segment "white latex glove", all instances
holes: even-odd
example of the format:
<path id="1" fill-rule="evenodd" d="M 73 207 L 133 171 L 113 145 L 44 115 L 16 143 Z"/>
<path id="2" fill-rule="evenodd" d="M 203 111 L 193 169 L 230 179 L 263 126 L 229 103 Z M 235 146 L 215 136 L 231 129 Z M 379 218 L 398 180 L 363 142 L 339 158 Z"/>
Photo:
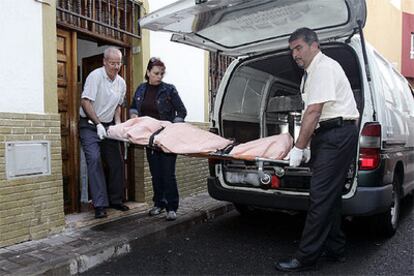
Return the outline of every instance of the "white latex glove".
<path id="1" fill-rule="evenodd" d="M 295 167 L 299 166 L 302 161 L 302 160 L 304 156 L 304 150 L 302 149 L 296 148 L 298 147 L 293 147 L 289 153 L 290 158 L 289 162 L 289 166 Z"/>
<path id="2" fill-rule="evenodd" d="M 311 152 L 309 148 L 305 148 L 303 151 L 303 161 L 304 163 L 308 163 L 310 160 L 311 156 Z"/>
<path id="3" fill-rule="evenodd" d="M 103 140 L 107 134 L 104 126 L 101 123 L 96 126 L 97 130 L 97 134 L 100 139 Z"/>

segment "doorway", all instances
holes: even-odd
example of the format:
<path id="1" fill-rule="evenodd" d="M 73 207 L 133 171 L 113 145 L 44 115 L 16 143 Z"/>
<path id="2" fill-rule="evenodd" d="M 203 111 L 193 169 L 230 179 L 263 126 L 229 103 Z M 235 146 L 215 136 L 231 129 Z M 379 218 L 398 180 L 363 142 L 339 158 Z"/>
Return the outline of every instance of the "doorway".
<path id="1" fill-rule="evenodd" d="M 57 33 L 57 49 L 58 101 L 58 109 L 61 119 L 62 172 L 64 196 L 64 209 L 66 214 L 83 211 L 90 209 L 86 163 L 82 155 L 82 151 L 80 146 L 78 126 L 80 102 L 80 98 L 86 78 L 91 71 L 103 65 L 103 52 L 108 47 L 117 45 L 86 36 L 81 36 L 75 31 L 58 28 Z M 125 162 L 125 200 L 134 200 L 134 185 L 129 168 L 133 161 Z M 130 94 L 129 89 L 129 69 L 125 62 L 121 69 L 120 74 L 125 80 L 127 84 L 127 90 L 125 103 L 127 107 Z M 118 47 L 121 51 L 127 61 L 130 53 L 128 48 Z M 124 122 L 127 118 L 127 113 L 125 108 L 121 115 Z"/>

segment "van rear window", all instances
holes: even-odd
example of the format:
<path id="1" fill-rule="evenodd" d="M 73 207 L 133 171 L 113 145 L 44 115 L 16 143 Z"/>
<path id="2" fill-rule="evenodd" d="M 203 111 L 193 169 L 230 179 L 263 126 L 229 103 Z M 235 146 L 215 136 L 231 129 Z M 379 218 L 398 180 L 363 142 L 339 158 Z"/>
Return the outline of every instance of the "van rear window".
<path id="1" fill-rule="evenodd" d="M 259 115 L 262 98 L 264 89 L 267 79 L 263 77 L 263 72 L 258 71 L 247 67 L 242 67 L 241 70 L 238 70 L 230 82 L 225 96 L 222 111 L 222 115 L 225 117 L 234 115 L 238 117 L 241 115 L 243 117 L 245 116 L 259 119 Z"/>
<path id="2" fill-rule="evenodd" d="M 212 3 L 210 9 L 199 16 L 197 23 L 192 25 L 200 36 L 225 47 L 232 48 L 278 37 L 288 36 L 296 29 L 305 26 L 314 29 L 327 29 L 331 27 L 345 25 L 349 20 L 349 10 L 344 0 L 319 0 L 297 1 L 234 1 L 243 3 L 232 5 L 229 4 L 226 8 L 218 7 L 215 10 Z M 176 28 L 171 31 L 178 31 Z"/>

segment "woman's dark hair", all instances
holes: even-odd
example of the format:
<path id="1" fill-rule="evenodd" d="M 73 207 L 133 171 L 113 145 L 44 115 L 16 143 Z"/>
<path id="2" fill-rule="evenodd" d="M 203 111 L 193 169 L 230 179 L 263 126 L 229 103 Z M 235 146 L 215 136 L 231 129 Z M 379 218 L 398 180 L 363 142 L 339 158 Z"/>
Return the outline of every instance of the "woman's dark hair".
<path id="1" fill-rule="evenodd" d="M 147 65 L 147 69 L 145 73 L 145 78 L 148 82 L 149 78 L 147 74 L 147 71 L 151 71 L 151 69 L 155 66 L 163 67 L 165 71 L 166 67 L 165 65 L 159 58 L 153 57 L 151 58 L 150 58 Z"/>

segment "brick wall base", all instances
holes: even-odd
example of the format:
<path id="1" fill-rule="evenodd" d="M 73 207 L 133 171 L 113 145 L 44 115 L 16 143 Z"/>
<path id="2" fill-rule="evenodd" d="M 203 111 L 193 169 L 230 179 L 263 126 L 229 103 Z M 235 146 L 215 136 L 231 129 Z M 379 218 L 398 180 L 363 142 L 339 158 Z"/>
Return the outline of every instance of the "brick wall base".
<path id="1" fill-rule="evenodd" d="M 43 238 L 50 234 L 58 233 L 63 230 L 65 224 L 64 215 L 61 150 L 60 122 L 60 118 L 59 114 L 28 114 L 0 113 L 0 247 L 6 246 L 25 241 Z M 50 141 L 51 163 L 51 175 L 31 177 L 23 177 L 16 179 L 6 180 L 5 143 L 12 141 L 39 141 L 37 140 Z"/>

